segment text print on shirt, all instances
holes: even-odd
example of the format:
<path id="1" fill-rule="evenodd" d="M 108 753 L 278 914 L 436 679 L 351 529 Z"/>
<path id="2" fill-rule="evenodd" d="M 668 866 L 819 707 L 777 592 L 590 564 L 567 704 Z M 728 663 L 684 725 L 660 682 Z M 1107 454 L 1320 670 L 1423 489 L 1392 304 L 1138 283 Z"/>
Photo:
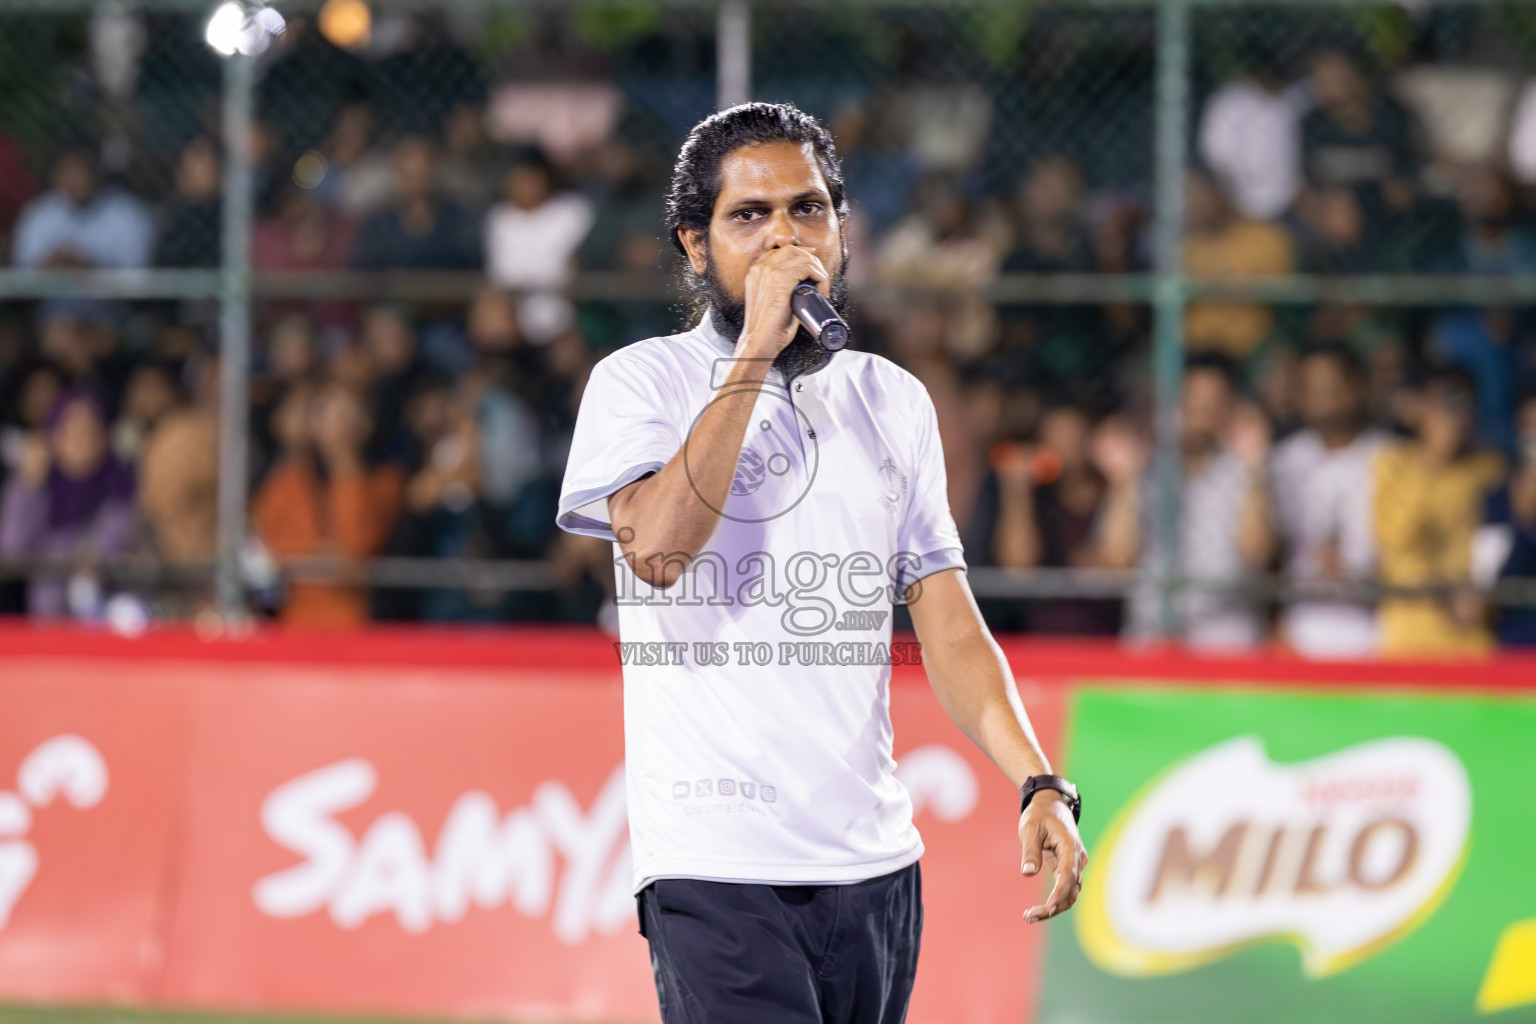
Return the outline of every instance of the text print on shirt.
<path id="1" fill-rule="evenodd" d="M 695 606 L 706 604 L 717 606 L 785 606 L 780 622 L 788 634 L 813 637 L 834 630 L 881 630 L 889 611 L 869 609 L 871 605 L 909 603 L 921 596 L 921 579 L 911 584 L 911 598 L 898 581 L 912 578 L 922 567 L 922 557 L 914 552 L 897 551 L 882 564 L 877 555 L 863 550 L 844 555 L 799 550 L 781 562 L 765 550 L 740 556 L 733 567 L 722 553 L 704 550 L 691 558 L 681 552 L 650 556 L 644 561 L 652 573 L 660 573 L 668 563 L 680 563 L 685 569 L 672 588 L 661 590 L 640 584 L 632 552 L 615 559 L 614 565 L 626 565 L 633 571 L 620 574 L 621 585 L 615 599 L 618 605 Z M 633 530 L 622 526 L 617 535 L 624 544 L 633 540 Z M 708 596 L 700 592 L 700 572 L 710 580 Z M 852 607 L 840 609 L 824 588 Z M 887 583 L 873 582 L 883 576 Z"/>

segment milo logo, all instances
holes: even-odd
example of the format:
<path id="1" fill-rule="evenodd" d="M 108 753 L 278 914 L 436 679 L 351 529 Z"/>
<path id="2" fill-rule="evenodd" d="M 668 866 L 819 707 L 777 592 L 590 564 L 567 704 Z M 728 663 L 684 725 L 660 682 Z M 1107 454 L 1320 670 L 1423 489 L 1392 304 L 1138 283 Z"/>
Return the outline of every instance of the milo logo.
<path id="1" fill-rule="evenodd" d="M 1097 870 L 1089 871 L 1076 920 L 1082 948 L 1101 969 L 1127 976 L 1154 976 L 1189 970 L 1261 941 L 1284 941 L 1300 948 L 1304 973 L 1315 978 L 1345 970 L 1409 933 L 1430 915 L 1453 886 L 1466 855 L 1472 800 L 1466 769 L 1449 748 L 1424 738 L 1398 737 L 1363 743 L 1305 763 L 1275 764 L 1257 738 L 1239 736 L 1178 763 L 1123 809 L 1099 845 Z"/>

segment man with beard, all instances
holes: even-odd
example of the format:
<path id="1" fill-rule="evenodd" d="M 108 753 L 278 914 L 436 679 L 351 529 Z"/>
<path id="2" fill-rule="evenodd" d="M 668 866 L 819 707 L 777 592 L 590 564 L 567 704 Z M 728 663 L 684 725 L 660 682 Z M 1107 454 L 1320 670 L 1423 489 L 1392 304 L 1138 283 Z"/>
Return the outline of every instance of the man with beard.
<path id="1" fill-rule="evenodd" d="M 892 605 L 907 602 L 931 683 L 946 711 L 1019 788 L 1023 874 L 1053 870 L 1056 883 L 1045 902 L 1022 912 L 1031 923 L 1065 911 L 1076 900 L 1086 856 L 1076 832 L 1076 789 L 1052 773 L 1022 707 L 1008 666 L 976 610 L 947 496 L 934 404 L 917 379 L 884 358 L 851 349 L 829 354 L 798 325 L 789 308 L 792 289 L 809 279 L 843 312 L 847 201 L 832 138 L 815 120 L 790 106 L 753 102 L 721 112 L 696 125 L 679 153 L 668 203 L 668 226 L 699 316 L 691 330 L 621 348 L 594 366 L 579 412 L 557 515 L 562 529 L 614 541 L 625 696 L 626 772 L 634 885 L 665 1022 L 897 1022 L 903 1020 L 915 973 L 922 917 L 918 860 L 923 851 L 908 794 L 894 774 L 889 696 Z M 807 661 L 796 653 L 815 649 L 836 655 Z"/>

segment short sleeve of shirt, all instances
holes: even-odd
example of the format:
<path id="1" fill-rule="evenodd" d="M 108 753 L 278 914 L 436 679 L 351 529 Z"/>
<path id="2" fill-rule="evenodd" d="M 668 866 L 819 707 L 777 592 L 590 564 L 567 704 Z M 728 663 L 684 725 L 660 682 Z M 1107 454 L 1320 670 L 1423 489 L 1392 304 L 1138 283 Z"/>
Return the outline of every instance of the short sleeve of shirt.
<path id="1" fill-rule="evenodd" d="M 902 591 L 924 577 L 945 569 L 965 567 L 963 546 L 948 503 L 946 471 L 936 412 L 931 397 L 925 388 L 917 384 L 915 401 L 916 423 L 915 454 L 907 504 L 899 529 L 898 551 L 910 556 L 898 562 L 897 585 Z"/>
<path id="2" fill-rule="evenodd" d="M 663 468 L 681 446 L 681 436 L 667 412 L 666 396 L 659 382 L 639 360 L 608 357 L 595 365 L 581 399 L 557 509 L 557 525 L 565 531 L 614 541 L 606 500 L 611 494 L 640 477 Z"/>

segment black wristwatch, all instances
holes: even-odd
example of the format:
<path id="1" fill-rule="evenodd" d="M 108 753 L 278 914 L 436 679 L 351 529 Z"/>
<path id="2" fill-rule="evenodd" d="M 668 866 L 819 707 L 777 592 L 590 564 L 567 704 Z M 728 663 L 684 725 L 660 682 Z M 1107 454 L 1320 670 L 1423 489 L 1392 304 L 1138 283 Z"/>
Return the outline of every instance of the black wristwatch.
<path id="1" fill-rule="evenodd" d="M 1055 790 L 1064 796 L 1076 822 L 1080 821 L 1081 800 L 1076 786 L 1065 778 L 1053 775 L 1039 775 L 1028 777 L 1020 789 L 1021 798 L 1020 815 L 1022 815 L 1036 792 L 1043 789 Z"/>

